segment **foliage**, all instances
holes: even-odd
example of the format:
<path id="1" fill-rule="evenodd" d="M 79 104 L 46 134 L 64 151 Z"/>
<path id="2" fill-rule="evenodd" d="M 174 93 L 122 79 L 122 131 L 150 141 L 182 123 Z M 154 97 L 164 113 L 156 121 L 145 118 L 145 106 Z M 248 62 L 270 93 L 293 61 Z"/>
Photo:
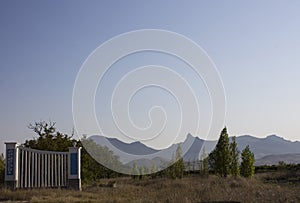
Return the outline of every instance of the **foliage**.
<path id="1" fill-rule="evenodd" d="M 184 174 L 185 167 L 182 155 L 182 150 L 180 144 L 178 144 L 176 151 L 176 161 L 173 165 L 175 170 L 175 174 L 176 178 L 182 178 L 183 176 L 183 172 Z"/>
<path id="2" fill-rule="evenodd" d="M 227 177 L 230 173 L 230 157 L 229 140 L 227 131 L 226 126 L 222 131 L 219 139 L 215 149 L 213 151 L 210 156 L 210 161 L 213 165 L 213 170 L 214 168 L 215 173 L 222 177 Z"/>
<path id="3" fill-rule="evenodd" d="M 185 168 L 184 161 L 182 155 L 182 150 L 180 144 L 178 144 L 176 151 L 175 156 L 172 161 L 173 164 L 166 169 L 165 170 L 165 171 L 168 175 L 170 177 L 173 179 L 180 178 L 182 178 L 184 173 Z"/>
<path id="4" fill-rule="evenodd" d="M 248 144 L 244 150 L 243 150 L 241 155 L 242 159 L 241 167 L 240 172 L 242 176 L 247 177 L 252 177 L 254 174 L 255 169 L 254 164 L 254 156 L 250 149 L 249 145 Z"/>
<path id="5" fill-rule="evenodd" d="M 139 174 L 139 179 L 144 179 L 145 177 L 145 171 L 146 173 L 145 168 L 146 167 L 142 166 L 140 167 L 139 168 L 139 172 L 140 176 Z"/>
<path id="6" fill-rule="evenodd" d="M 287 165 L 284 161 L 279 161 L 278 164 L 278 169 L 281 170 L 285 170 Z"/>
<path id="7" fill-rule="evenodd" d="M 186 164 L 186 173 L 189 177 L 190 173 L 191 169 L 192 169 L 191 165 L 191 161 L 189 160 Z"/>
<path id="8" fill-rule="evenodd" d="M 216 151 L 215 149 L 210 152 L 212 153 L 209 153 L 208 158 L 209 169 L 214 172 L 216 165 L 215 166 L 216 156 Z M 200 169 L 200 166 L 199 167 Z"/>
<path id="9" fill-rule="evenodd" d="M 154 178 L 157 176 L 157 170 L 158 172 L 157 167 L 155 161 L 152 161 L 152 165 L 150 169 L 151 177 Z"/>
<path id="10" fill-rule="evenodd" d="M 207 177 L 209 174 L 209 157 L 206 155 L 205 150 L 204 148 L 201 155 L 200 165 L 199 166 L 200 175 L 204 177 Z"/>
<path id="11" fill-rule="evenodd" d="M 120 175 L 119 174 L 109 169 L 109 168 L 113 168 L 117 169 L 121 167 L 122 163 L 120 162 L 118 157 L 114 155 L 112 151 L 110 151 L 107 147 L 103 147 L 97 144 L 92 140 L 86 138 L 84 135 L 80 142 L 77 143 L 77 146 L 83 147 L 82 150 L 81 154 L 82 160 L 81 159 L 82 172 L 82 176 L 83 182 L 88 182 L 95 181 L 101 178 L 110 178 L 117 177 Z M 99 163 L 103 163 L 106 165 L 104 166 Z M 86 151 L 86 148 L 88 148 L 89 152 Z"/>
<path id="12" fill-rule="evenodd" d="M 255 166 L 255 174 L 260 173 L 276 172 L 279 171 L 286 171 L 290 173 L 291 172 L 299 172 L 300 170 L 300 164 L 286 164 L 288 163 L 283 164 L 283 162 L 279 162 L 278 165 L 269 165 Z"/>
<path id="13" fill-rule="evenodd" d="M 231 175 L 235 176 L 235 177 L 239 176 L 240 172 L 239 167 L 240 169 L 239 164 L 239 154 L 236 141 L 236 137 L 232 137 L 232 142 L 230 144 L 230 155 L 231 159 L 230 166 Z"/>
<path id="14" fill-rule="evenodd" d="M 132 167 L 132 172 L 130 173 L 134 174 L 132 176 L 133 179 L 138 179 L 140 174 L 140 171 L 137 165 L 137 161 L 135 160 Z"/>
<path id="15" fill-rule="evenodd" d="M 107 147 L 103 147 L 97 144 L 92 140 L 87 139 L 84 137 L 79 141 L 72 138 L 74 136 L 69 136 L 58 131 L 55 127 L 55 123 L 50 121 L 50 122 L 41 121 L 29 125 L 28 128 L 33 130 L 38 136 L 38 137 L 31 140 L 26 140 L 24 144 L 25 147 L 29 147 L 34 149 L 54 151 L 68 151 L 68 148 L 73 146 L 74 144 L 78 147 L 84 146 L 89 148 L 93 156 L 97 158 L 97 161 L 93 159 L 89 153 L 83 147 L 81 153 L 81 165 L 82 181 L 85 183 L 95 181 L 100 178 L 106 178 L 117 177 L 119 174 L 99 164 L 99 162 L 104 163 L 109 167 L 115 167 L 113 168 L 121 167 L 121 163 L 118 159 Z"/>
<path id="16" fill-rule="evenodd" d="M 5 160 L 3 154 L 1 154 L 0 157 L 0 186 L 3 185 L 4 185 L 5 171 Z"/>
<path id="17" fill-rule="evenodd" d="M 76 143 L 77 141 L 71 137 L 56 130 L 55 126 L 55 122 L 48 121 L 50 122 L 48 123 L 44 121 L 39 121 L 41 122 L 36 122 L 33 124 L 29 124 L 28 128 L 34 131 L 38 136 L 38 137 L 31 140 L 26 140 L 24 144 L 25 147 L 29 147 L 35 149 L 43 150 L 56 151 L 68 151 L 68 148 L 73 146 L 73 143 Z"/>

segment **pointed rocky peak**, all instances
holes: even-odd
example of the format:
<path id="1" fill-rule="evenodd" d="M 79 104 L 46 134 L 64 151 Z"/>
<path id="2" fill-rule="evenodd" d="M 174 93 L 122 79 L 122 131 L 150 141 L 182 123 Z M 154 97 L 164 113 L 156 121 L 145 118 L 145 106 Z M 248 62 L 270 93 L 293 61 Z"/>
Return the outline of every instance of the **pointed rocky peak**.
<path id="1" fill-rule="evenodd" d="M 188 133 L 186 139 L 187 140 L 194 140 L 196 138 L 190 133 Z"/>

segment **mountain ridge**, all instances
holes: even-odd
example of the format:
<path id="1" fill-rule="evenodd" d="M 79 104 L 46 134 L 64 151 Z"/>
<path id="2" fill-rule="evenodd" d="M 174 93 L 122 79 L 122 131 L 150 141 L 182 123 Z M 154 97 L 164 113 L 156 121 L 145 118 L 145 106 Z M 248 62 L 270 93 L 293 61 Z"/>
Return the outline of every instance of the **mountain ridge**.
<path id="1" fill-rule="evenodd" d="M 123 163 L 127 163 L 131 162 L 135 159 L 130 155 L 143 156 L 142 159 L 148 159 L 150 160 L 156 157 L 159 157 L 163 160 L 170 160 L 174 154 L 177 148 L 178 144 L 180 144 L 183 150 L 183 157 L 184 161 L 193 161 L 199 159 L 203 148 L 206 154 L 210 153 L 214 148 L 218 140 L 204 140 L 198 137 L 199 136 L 194 136 L 189 133 L 184 141 L 179 143 L 176 143 L 165 149 L 161 150 L 154 149 L 138 141 L 130 143 L 126 143 L 121 141 L 116 138 L 107 138 L 103 136 L 99 136 L 95 135 L 88 138 L 93 140 L 100 145 L 109 147 L 110 145 L 118 149 L 116 150 L 111 150 L 119 156 Z M 256 161 L 264 157 L 269 155 L 292 154 L 300 154 L 300 142 L 287 140 L 282 137 L 273 134 L 262 138 L 255 137 L 250 135 L 245 135 L 237 136 L 236 139 L 238 146 L 238 150 L 241 151 L 249 144 L 251 150 L 254 154 Z M 127 156 L 124 156 L 124 152 L 128 154 Z M 230 141 L 232 138 L 230 136 Z"/>

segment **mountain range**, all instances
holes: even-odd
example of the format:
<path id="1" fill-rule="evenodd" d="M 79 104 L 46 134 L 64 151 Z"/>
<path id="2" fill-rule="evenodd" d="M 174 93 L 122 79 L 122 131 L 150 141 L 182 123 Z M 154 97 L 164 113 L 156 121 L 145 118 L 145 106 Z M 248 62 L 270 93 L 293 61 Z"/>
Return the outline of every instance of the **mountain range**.
<path id="1" fill-rule="evenodd" d="M 200 139 L 199 137 L 195 137 L 190 134 L 188 134 L 184 142 L 174 144 L 167 148 L 162 150 L 153 149 L 140 142 L 126 143 L 114 138 L 108 138 L 96 135 L 89 137 L 91 139 L 96 143 L 102 146 L 106 146 L 113 151 L 115 155 L 119 156 L 121 161 L 125 164 L 132 165 L 136 161 L 138 166 L 150 167 L 154 161 L 156 165 L 161 165 L 171 160 L 177 148 L 178 144 L 180 144 L 183 152 L 183 157 L 184 161 L 194 161 L 200 159 L 202 146 L 206 154 L 210 153 L 214 148 L 218 140 L 212 140 L 214 141 Z M 287 163 L 300 163 L 300 142 L 298 141 L 292 142 L 276 135 L 271 135 L 264 138 L 259 138 L 248 135 L 242 135 L 235 138 L 238 145 L 238 150 L 241 151 L 249 144 L 251 150 L 254 154 L 255 158 L 255 165 L 276 164 L 280 161 L 284 161 Z"/>

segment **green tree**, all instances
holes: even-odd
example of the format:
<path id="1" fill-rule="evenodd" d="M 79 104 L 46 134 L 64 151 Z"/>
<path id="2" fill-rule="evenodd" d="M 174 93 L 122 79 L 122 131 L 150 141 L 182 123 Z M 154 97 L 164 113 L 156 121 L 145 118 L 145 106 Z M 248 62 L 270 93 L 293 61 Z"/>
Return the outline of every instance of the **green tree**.
<path id="1" fill-rule="evenodd" d="M 239 176 L 240 172 L 239 159 L 239 154 L 237 145 L 236 141 L 236 137 L 234 137 L 236 136 L 232 137 L 232 141 L 230 145 L 230 155 L 231 159 L 230 166 L 231 175 L 235 176 L 235 177 Z"/>
<path id="2" fill-rule="evenodd" d="M 245 149 L 242 151 L 241 156 L 242 159 L 240 173 L 243 177 L 251 177 L 253 176 L 255 171 L 254 162 L 254 155 L 250 150 L 250 148 L 248 144 Z"/>
<path id="3" fill-rule="evenodd" d="M 140 166 L 139 168 L 139 172 L 140 176 L 139 174 L 139 179 L 143 179 L 145 175 L 145 167 L 144 166 Z"/>
<path id="4" fill-rule="evenodd" d="M 210 158 L 212 162 L 213 160 L 214 169 L 215 173 L 221 176 L 222 177 L 226 177 L 229 175 L 230 171 L 230 157 L 229 140 L 227 131 L 226 126 L 222 131 L 220 135 L 220 137 L 216 146 L 216 147 L 212 153 L 211 157 Z"/>
<path id="5" fill-rule="evenodd" d="M 211 169 L 214 173 L 215 169 L 216 165 L 215 167 L 216 157 L 216 151 L 214 148 L 210 154 L 209 152 L 208 159 L 209 169 Z M 199 164 L 199 169 L 201 168 Z M 199 163 L 201 163 L 200 161 L 199 159 Z"/>
<path id="6" fill-rule="evenodd" d="M 183 175 L 185 168 L 184 161 L 182 155 L 182 150 L 180 144 L 178 144 L 176 151 L 176 163 L 174 164 L 175 166 L 175 174 L 176 178 L 182 178 L 183 176 Z"/>
<path id="7" fill-rule="evenodd" d="M 137 161 L 135 159 L 132 167 L 132 176 L 133 174 L 132 178 L 135 179 L 139 178 L 140 172 L 140 171 L 137 165 Z"/>
<path id="8" fill-rule="evenodd" d="M 191 165 L 191 161 L 189 160 L 186 164 L 186 173 L 189 177 L 190 174 L 192 169 Z"/>
<path id="9" fill-rule="evenodd" d="M 200 169 L 200 175 L 204 177 L 207 177 L 209 174 L 209 158 L 206 154 L 205 149 L 204 147 L 201 154 L 201 158 L 200 162 L 201 161 L 200 167 L 199 171 Z"/>
<path id="10" fill-rule="evenodd" d="M 287 168 L 287 164 L 283 161 L 279 161 L 278 164 L 278 169 L 279 171 L 283 171 Z"/>
<path id="11" fill-rule="evenodd" d="M 185 168 L 184 162 L 182 156 L 182 150 L 180 144 L 178 144 L 177 147 L 176 151 L 175 156 L 173 154 L 173 158 L 171 162 L 173 164 L 167 168 L 166 171 L 169 176 L 170 177 L 174 179 L 178 178 L 182 178 Z"/>
<path id="12" fill-rule="evenodd" d="M 95 181 L 101 178 L 109 178 L 118 176 L 119 174 L 98 163 L 105 163 L 106 166 L 115 168 L 122 167 L 122 163 L 120 162 L 118 157 L 113 154 L 107 147 L 103 147 L 97 144 L 93 140 L 87 139 L 85 135 L 80 141 L 75 139 L 73 139 L 73 135 L 69 136 L 65 134 L 58 131 L 55 126 L 55 122 L 50 122 L 41 121 L 29 125 L 28 128 L 33 130 L 38 136 L 31 140 L 26 140 L 24 144 L 25 147 L 29 147 L 34 149 L 54 151 L 68 151 L 68 148 L 73 146 L 74 143 L 78 147 L 83 147 L 81 153 L 81 165 L 82 181 L 85 182 Z M 89 148 L 92 156 L 85 150 L 85 147 Z M 97 160 L 93 159 L 94 156 Z"/>
<path id="13" fill-rule="evenodd" d="M 156 173 L 157 172 L 157 168 L 156 163 L 155 161 L 152 161 L 152 165 L 150 171 L 152 173 Z"/>
<path id="14" fill-rule="evenodd" d="M 119 176 L 120 175 L 116 172 L 111 170 L 108 168 L 113 168 L 117 169 L 122 167 L 123 166 L 121 162 L 119 161 L 119 157 L 115 156 L 112 151 L 110 151 L 107 147 L 103 147 L 97 144 L 92 140 L 91 139 L 87 139 L 85 135 L 83 137 L 77 144 L 78 147 L 82 147 L 81 155 L 81 159 L 82 175 L 83 182 L 88 182 L 95 181 L 101 178 L 111 178 Z M 101 165 L 100 163 L 106 164 L 104 165 L 106 166 Z M 85 150 L 89 148 L 89 152 Z"/>
<path id="15" fill-rule="evenodd" d="M 157 171 L 158 171 L 155 161 L 152 161 L 152 165 L 150 169 L 151 177 L 152 178 L 156 178 L 158 174 Z"/>
<path id="16" fill-rule="evenodd" d="M 50 122 L 41 121 L 39 122 L 35 122 L 34 124 L 30 124 L 29 123 L 28 128 L 34 131 L 38 136 L 31 140 L 26 140 L 24 144 L 25 147 L 29 147 L 35 149 L 43 150 L 56 151 L 68 151 L 69 147 L 73 146 L 73 143 L 77 143 L 77 140 L 73 139 L 69 136 L 58 131 L 55 126 L 55 125 L 57 123 L 49 121 Z"/>

